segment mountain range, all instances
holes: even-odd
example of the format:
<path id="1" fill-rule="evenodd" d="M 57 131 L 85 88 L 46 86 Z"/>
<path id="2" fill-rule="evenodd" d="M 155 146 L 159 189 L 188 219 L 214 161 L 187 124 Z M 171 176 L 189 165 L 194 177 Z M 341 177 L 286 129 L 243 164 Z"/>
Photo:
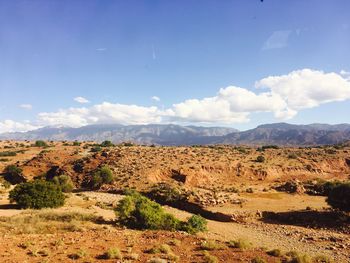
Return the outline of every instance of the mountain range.
<path id="1" fill-rule="evenodd" d="M 72 141 L 76 140 L 81 141 L 93 141 L 100 142 L 106 140 L 110 140 L 115 143 L 119 143 L 129 141 L 141 144 L 176 145 L 209 144 L 226 144 L 249 145 L 264 145 L 268 144 L 298 146 L 305 145 L 320 145 L 341 143 L 350 139 L 350 124 L 340 124 L 334 125 L 322 124 L 297 125 L 285 123 L 274 123 L 261 125 L 253 129 L 242 131 L 233 128 L 223 127 L 213 127 L 183 126 L 171 124 L 128 125 L 110 124 L 89 125 L 77 128 L 65 127 L 44 127 L 33 131 L 23 132 L 4 133 L 0 134 L 0 140 L 39 140 Z"/>

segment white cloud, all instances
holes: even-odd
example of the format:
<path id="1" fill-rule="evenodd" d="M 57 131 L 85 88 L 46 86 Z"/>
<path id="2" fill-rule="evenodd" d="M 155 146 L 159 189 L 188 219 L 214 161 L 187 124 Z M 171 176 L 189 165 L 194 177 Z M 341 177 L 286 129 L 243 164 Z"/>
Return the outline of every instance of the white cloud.
<path id="1" fill-rule="evenodd" d="M 20 107 L 27 110 L 31 110 L 32 109 L 32 105 L 30 104 L 22 104 L 18 106 Z"/>
<path id="2" fill-rule="evenodd" d="M 301 110 L 320 106 L 322 104 L 350 99 L 350 81 L 344 77 L 344 72 L 340 74 L 307 69 L 303 69 L 279 76 L 269 76 L 256 82 L 255 91 L 235 86 L 231 86 L 221 89 L 213 96 L 200 99 L 190 99 L 177 103 L 166 109 L 160 109 L 155 106 L 148 107 L 136 105 L 129 105 L 106 102 L 88 107 L 81 107 L 62 109 L 56 112 L 45 112 L 39 113 L 36 120 L 31 123 L 21 123 L 8 120 L 0 124 L 0 132 L 31 129 L 37 127 L 51 125 L 62 125 L 76 127 L 90 124 L 109 123 L 132 124 L 167 123 L 171 122 L 178 123 L 224 123 L 231 124 L 248 122 L 251 114 L 262 112 L 272 113 L 275 118 L 284 120 L 292 118 Z"/>
<path id="3" fill-rule="evenodd" d="M 166 113 L 161 111 L 156 107 L 146 107 L 134 105 L 116 104 L 106 102 L 101 103 L 88 108 L 75 108 L 63 109 L 57 112 L 47 113 L 40 113 L 38 117 L 38 122 L 48 125 L 53 125 L 64 124 L 73 127 L 77 127 L 90 124 L 105 123 L 137 124 L 158 123 L 161 121 L 161 117 Z"/>
<path id="4" fill-rule="evenodd" d="M 12 120 L 5 120 L 1 122 L 0 123 L 0 133 L 11 132 L 19 132 L 33 130 L 39 128 L 40 128 L 40 126 L 36 126 L 31 124 L 27 121 L 23 122 L 16 122 Z"/>
<path id="5" fill-rule="evenodd" d="M 75 101 L 82 104 L 89 103 L 89 99 L 88 101 L 86 98 L 79 96 L 77 97 L 75 97 L 74 100 Z"/>
<path id="6" fill-rule="evenodd" d="M 158 102 L 159 100 L 160 102 L 160 98 L 157 96 L 152 96 L 151 99 Z"/>
<path id="7" fill-rule="evenodd" d="M 273 32 L 271 36 L 266 40 L 262 48 L 263 50 L 274 49 L 283 48 L 287 46 L 288 44 L 289 37 L 292 31 L 290 30 L 280 30 L 282 31 L 277 31 Z"/>
<path id="8" fill-rule="evenodd" d="M 257 88 L 265 87 L 269 89 L 271 93 L 280 96 L 287 104 L 289 109 L 296 111 L 307 108 L 313 108 L 325 103 L 345 100 L 350 99 L 350 82 L 337 73 L 325 73 L 322 71 L 307 69 L 294 71 L 286 75 L 278 76 L 271 76 L 261 80 L 256 83 Z"/>
<path id="9" fill-rule="evenodd" d="M 97 48 L 96 51 L 102 52 L 107 50 L 107 48 Z"/>

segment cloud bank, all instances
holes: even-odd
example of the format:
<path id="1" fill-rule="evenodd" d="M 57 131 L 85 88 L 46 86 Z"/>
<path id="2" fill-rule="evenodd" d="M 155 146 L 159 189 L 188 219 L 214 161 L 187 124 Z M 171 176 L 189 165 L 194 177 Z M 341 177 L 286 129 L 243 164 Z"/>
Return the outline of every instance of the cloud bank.
<path id="1" fill-rule="evenodd" d="M 291 71 L 289 74 L 277 76 L 269 76 L 256 82 L 254 91 L 242 87 L 232 86 L 220 89 L 215 96 L 199 99 L 190 99 L 177 103 L 166 109 L 161 109 L 155 106 L 142 106 L 105 102 L 88 107 L 79 107 L 64 109 L 54 112 L 45 112 L 39 113 L 35 121 L 23 123 L 7 120 L 0 123 L 0 132 L 17 131 L 23 131 L 49 125 L 62 125 L 74 127 L 79 127 L 84 125 L 104 123 L 135 124 L 164 123 L 183 123 L 232 124 L 248 122 L 251 114 L 262 112 L 271 113 L 276 119 L 283 120 L 291 119 L 301 110 L 317 107 L 326 103 L 341 101 L 350 99 L 350 81 L 345 75 L 332 72 L 326 73 L 322 71 L 307 69 Z"/>

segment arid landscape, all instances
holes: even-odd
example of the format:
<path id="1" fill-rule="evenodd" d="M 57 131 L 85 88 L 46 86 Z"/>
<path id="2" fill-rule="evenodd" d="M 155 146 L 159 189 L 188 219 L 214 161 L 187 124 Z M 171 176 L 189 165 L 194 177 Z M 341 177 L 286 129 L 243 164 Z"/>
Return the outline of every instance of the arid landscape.
<path id="1" fill-rule="evenodd" d="M 32 141 L 2 141 L 0 145 L 1 160 L 0 171 L 5 179 L 8 166 L 14 165 L 20 169 L 20 177 L 22 181 L 45 180 L 63 175 L 69 176 L 74 184 L 73 192 L 66 193 L 65 204 L 59 208 L 31 209 L 20 209 L 8 200 L 8 193 L 14 186 L 1 179 L 0 206 L 0 262 L 245 262 L 349 262 L 350 240 L 350 219 L 346 214 L 331 208 L 327 203 L 322 187 L 327 181 L 348 181 L 350 174 L 350 144 L 316 147 L 279 147 L 275 146 L 255 147 L 220 145 L 178 147 L 174 146 L 145 146 L 128 143 L 117 145 L 88 142 L 46 142 L 42 145 Z M 122 224 L 114 210 L 125 196 L 127 190 L 134 190 L 161 204 L 166 211 L 183 221 L 197 213 L 207 220 L 207 231 L 192 234 L 181 231 L 149 230 L 133 229 Z M 102 167 L 109 167 L 113 175 L 112 182 L 92 186 L 94 173 Z"/>
<path id="2" fill-rule="evenodd" d="M 88 263 L 97 262 L 134 263 L 350 263 L 350 0 L 344 0 L 220 0 L 151 0 L 0 0 L 0 263 Z"/>

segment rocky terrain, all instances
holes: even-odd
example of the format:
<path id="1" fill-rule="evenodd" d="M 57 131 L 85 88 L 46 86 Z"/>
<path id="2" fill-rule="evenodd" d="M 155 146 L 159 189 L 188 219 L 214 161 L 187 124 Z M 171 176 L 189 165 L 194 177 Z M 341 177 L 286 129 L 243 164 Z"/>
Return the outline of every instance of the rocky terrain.
<path id="1" fill-rule="evenodd" d="M 104 258 L 104 253 L 114 247 L 118 247 L 124 256 L 124 262 L 254 262 L 258 258 L 271 262 L 281 262 L 290 250 L 313 257 L 321 255 L 339 262 L 349 262 L 350 238 L 350 218 L 331 209 L 325 201 L 326 197 L 318 192 L 319 181 L 350 180 L 350 144 L 316 147 L 278 147 L 274 146 L 256 147 L 221 145 L 176 147 L 172 146 L 142 146 L 127 144 L 96 148 L 95 143 L 49 142 L 47 147 L 36 147 L 33 141 L 1 141 L 0 146 L 1 158 L 0 165 L 0 174 L 8 165 L 13 164 L 21 168 L 26 181 L 42 175 L 53 176 L 64 174 L 72 178 L 76 191 L 70 194 L 64 207 L 39 211 L 23 211 L 10 204 L 7 198 L 8 190 L 0 186 L 0 262 L 55 262 L 59 261 L 70 262 L 116 262 Z M 113 209 L 123 197 L 125 189 L 134 189 L 156 199 L 170 213 L 183 220 L 193 214 L 199 214 L 208 219 L 208 231 L 195 235 L 179 232 L 131 230 L 118 225 Z M 105 165 L 110 167 L 115 177 L 114 183 L 102 185 L 98 190 L 88 187 L 95 170 Z M 232 240 L 246 240 L 249 246 L 243 249 L 230 246 Z M 176 189 L 177 196 L 170 201 L 163 198 L 169 189 Z M 164 245 L 169 246 L 155 253 L 149 253 L 150 248 Z M 203 242 L 216 242 L 211 250 L 203 249 Z M 66 214 L 72 212 L 93 215 L 88 217 Z M 279 249 L 281 254 L 273 257 L 269 251 Z M 65 221 L 59 221 L 63 213 Z"/>

